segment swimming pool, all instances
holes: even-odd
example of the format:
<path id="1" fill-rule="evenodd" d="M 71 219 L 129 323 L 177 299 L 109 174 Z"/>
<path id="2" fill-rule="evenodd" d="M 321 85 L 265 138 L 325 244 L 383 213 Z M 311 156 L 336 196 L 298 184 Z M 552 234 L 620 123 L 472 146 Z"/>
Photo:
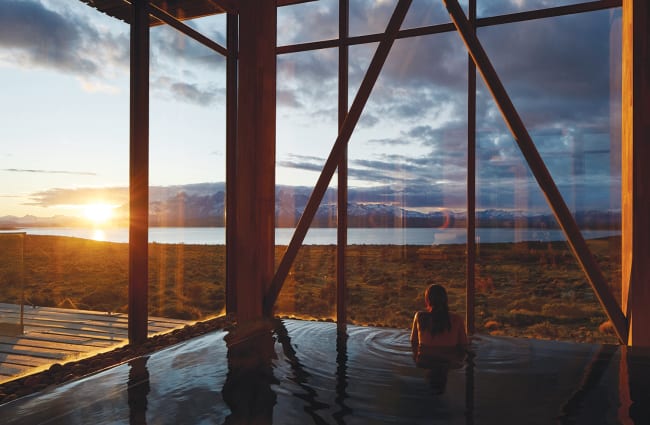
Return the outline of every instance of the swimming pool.
<path id="1" fill-rule="evenodd" d="M 0 406 L 0 416 L 3 424 L 245 424 L 554 424 L 650 424 L 650 357 L 648 353 L 623 347 L 482 336 L 474 337 L 467 358 L 449 367 L 416 368 L 411 355 L 407 331 L 393 329 L 349 326 L 345 335 L 339 337 L 334 323 L 277 320 L 273 331 L 254 334 L 243 332 L 214 332 L 67 384 Z"/>

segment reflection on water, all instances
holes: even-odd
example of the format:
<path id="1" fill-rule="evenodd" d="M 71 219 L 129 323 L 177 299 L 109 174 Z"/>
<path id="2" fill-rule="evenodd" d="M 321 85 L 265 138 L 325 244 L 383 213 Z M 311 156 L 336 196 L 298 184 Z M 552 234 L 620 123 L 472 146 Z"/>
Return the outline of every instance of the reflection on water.
<path id="1" fill-rule="evenodd" d="M 425 351 L 420 351 L 415 358 L 416 367 L 426 370 L 425 376 L 432 393 L 437 395 L 444 394 L 446 388 L 449 371 L 455 369 L 460 369 L 464 367 L 472 367 L 473 363 L 468 363 L 465 349 L 460 347 L 440 347 L 434 348 L 428 347 Z"/>
<path id="2" fill-rule="evenodd" d="M 150 391 L 149 374 L 146 364 L 149 357 L 139 357 L 127 363 L 130 367 L 127 392 L 128 394 L 129 416 L 129 425 L 146 425 L 147 397 Z"/>
<path id="3" fill-rule="evenodd" d="M 408 331 L 350 326 L 345 334 L 337 333 L 336 324 L 288 320 L 269 322 L 258 327 L 240 328 L 229 332 L 214 332 L 78 381 L 0 406 L 3 423 L 130 424 L 438 424 L 650 424 L 650 356 L 648 352 L 619 347 L 479 336 L 473 338 L 468 355 L 459 362 L 430 360 L 417 367 L 411 355 Z"/>
<path id="4" fill-rule="evenodd" d="M 97 241 L 106 241 L 106 233 L 103 229 L 99 229 L 95 228 L 97 229 L 93 229 L 93 231 L 91 239 Z"/>
<path id="5" fill-rule="evenodd" d="M 222 390 L 223 398 L 231 412 L 224 423 L 230 425 L 241 424 L 271 424 L 273 419 L 273 407 L 276 402 L 276 395 L 270 386 L 279 382 L 274 376 L 272 360 L 276 358 L 271 325 L 265 322 L 261 322 L 251 327 L 241 327 L 232 331 L 225 337 L 228 347 L 228 374 Z"/>

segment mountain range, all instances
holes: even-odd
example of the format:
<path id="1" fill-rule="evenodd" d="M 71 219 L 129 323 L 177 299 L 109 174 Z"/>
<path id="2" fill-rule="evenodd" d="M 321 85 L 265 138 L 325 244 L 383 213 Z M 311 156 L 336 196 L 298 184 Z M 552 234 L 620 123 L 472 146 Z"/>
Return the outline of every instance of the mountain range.
<path id="1" fill-rule="evenodd" d="M 150 210 L 149 223 L 151 227 L 221 227 L 225 225 L 225 185 L 221 183 L 179 186 L 152 189 L 150 196 Z M 439 209 L 426 212 L 421 209 L 384 202 L 368 195 L 368 201 L 360 201 L 363 197 L 358 188 L 353 197 L 355 201 L 348 201 L 348 226 L 369 228 L 376 227 L 463 227 L 467 224 L 465 210 Z M 559 228 L 553 214 L 518 210 L 500 209 L 485 209 L 476 211 L 476 227 L 506 227 Z M 276 226 L 281 227 L 295 227 L 309 199 L 311 187 L 278 186 L 276 190 Z M 0 228 L 73 226 L 79 225 L 79 218 L 68 216 L 39 217 L 28 215 L 23 217 L 9 216 L 0 217 Z M 574 216 L 579 226 L 584 229 L 620 229 L 621 211 L 602 210 L 575 211 Z M 313 221 L 312 227 L 335 227 L 337 222 L 336 189 L 328 189 Z"/>

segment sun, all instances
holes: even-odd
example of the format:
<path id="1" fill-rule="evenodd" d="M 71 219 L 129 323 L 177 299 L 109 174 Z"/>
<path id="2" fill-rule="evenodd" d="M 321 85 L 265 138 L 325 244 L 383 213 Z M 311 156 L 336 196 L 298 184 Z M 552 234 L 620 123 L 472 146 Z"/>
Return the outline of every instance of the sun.
<path id="1" fill-rule="evenodd" d="M 114 207 L 111 205 L 100 203 L 96 203 L 92 204 L 88 204 L 84 206 L 83 213 L 84 217 L 95 224 L 103 224 L 110 220 L 113 216 Z"/>

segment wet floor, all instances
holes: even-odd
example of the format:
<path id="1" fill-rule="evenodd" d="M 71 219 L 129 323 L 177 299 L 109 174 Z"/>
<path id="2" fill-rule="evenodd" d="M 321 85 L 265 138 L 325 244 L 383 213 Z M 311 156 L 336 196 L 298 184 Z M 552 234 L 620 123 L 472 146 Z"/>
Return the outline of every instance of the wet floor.
<path id="1" fill-rule="evenodd" d="M 403 330 L 349 326 L 345 336 L 337 336 L 336 324 L 287 320 L 272 323 L 273 329 L 240 329 L 234 332 L 214 332 L 88 377 L 0 406 L 0 422 L 6 424 L 341 424 L 650 424 L 650 355 L 621 347 L 480 336 L 473 338 L 468 355 L 446 360 L 434 359 L 417 367 L 410 353 L 409 334 Z"/>

